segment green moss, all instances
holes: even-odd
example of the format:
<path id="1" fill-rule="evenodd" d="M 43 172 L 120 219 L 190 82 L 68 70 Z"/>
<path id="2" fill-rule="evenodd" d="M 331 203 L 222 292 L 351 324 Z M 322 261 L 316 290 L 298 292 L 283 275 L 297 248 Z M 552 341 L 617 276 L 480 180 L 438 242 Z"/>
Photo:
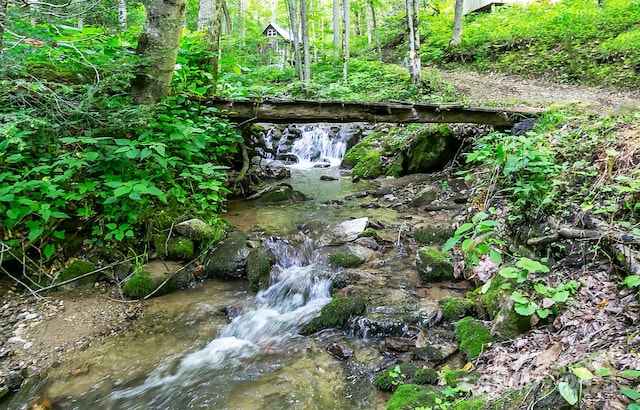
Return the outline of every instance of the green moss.
<path id="1" fill-rule="evenodd" d="M 66 267 L 58 277 L 56 281 L 58 283 L 78 278 L 95 270 L 95 266 L 89 262 L 84 260 L 76 260 Z M 99 273 L 95 273 L 79 279 L 78 279 L 66 286 L 66 289 L 92 285 L 98 280 Z"/>
<path id="2" fill-rule="evenodd" d="M 491 319 L 495 317 L 499 310 L 501 302 L 506 296 L 507 298 L 509 293 L 502 287 L 509 283 L 514 284 L 512 280 L 505 278 L 500 275 L 495 275 L 492 279 L 489 287 L 486 292 L 482 295 L 481 300 L 482 303 L 485 307 Z"/>
<path id="3" fill-rule="evenodd" d="M 423 386 L 412 384 L 404 384 L 406 385 L 399 386 L 389 400 L 386 409 L 389 410 L 413 410 L 419 407 L 427 407 L 436 405 L 435 400 L 438 395 L 437 391 L 433 388 L 429 386 Z"/>
<path id="4" fill-rule="evenodd" d="M 457 401 L 453 404 L 453 410 L 479 410 L 484 408 L 484 399 L 471 397 L 473 398 L 464 399 Z"/>
<path id="5" fill-rule="evenodd" d="M 474 360 L 484 349 L 485 344 L 494 342 L 488 329 L 482 325 L 483 324 L 471 317 L 465 317 L 456 323 L 455 332 L 456 338 L 459 342 L 460 346 L 459 347 L 461 352 L 467 360 Z"/>
<path id="6" fill-rule="evenodd" d="M 334 296 L 332 300 L 320 310 L 320 315 L 302 326 L 300 330 L 300 334 L 307 335 L 312 334 L 324 329 L 331 328 L 342 328 L 346 326 L 351 317 L 364 313 L 366 306 L 366 302 L 364 298 L 360 296 Z"/>
<path id="7" fill-rule="evenodd" d="M 453 265 L 446 255 L 437 249 L 432 247 L 424 247 L 420 249 L 419 248 L 416 260 L 416 264 L 420 277 L 422 283 L 426 283 L 437 282 L 452 279 L 453 277 Z"/>
<path id="8" fill-rule="evenodd" d="M 470 371 L 462 370 L 451 370 L 446 372 L 444 376 L 446 384 L 451 387 L 458 387 L 458 385 L 462 383 L 474 385 L 478 381 L 480 377 L 480 373 L 474 370 Z"/>
<path id="9" fill-rule="evenodd" d="M 168 293 L 173 290 L 177 289 L 177 285 L 173 279 L 164 283 L 166 278 L 158 277 L 160 278 L 151 278 L 148 272 L 141 270 L 140 271 L 131 276 L 123 286 L 123 293 L 128 297 L 137 299 L 142 298 L 152 293 L 157 288 L 162 285 L 162 288 L 157 291 L 153 296 L 159 296 Z"/>
<path id="10" fill-rule="evenodd" d="M 413 173 L 422 172 L 427 172 L 444 165 L 454 154 L 450 148 L 451 142 L 454 141 L 452 128 L 446 124 L 424 126 L 421 130 L 417 131 L 410 144 L 408 152 L 409 154 L 405 168 L 409 172 Z"/>
<path id="11" fill-rule="evenodd" d="M 195 248 L 193 241 L 189 239 L 180 237 L 174 237 L 167 240 L 166 235 L 157 235 L 154 239 L 154 246 L 159 256 L 173 260 L 190 260 L 194 258 Z"/>
<path id="12" fill-rule="evenodd" d="M 426 367 L 421 369 L 417 370 L 413 377 L 413 382 L 418 385 L 433 384 L 437 384 L 439 379 L 438 372 L 434 368 L 430 367 Z"/>
<path id="13" fill-rule="evenodd" d="M 352 174 L 353 177 L 358 177 L 368 179 L 374 179 L 382 175 L 382 169 L 380 153 L 379 151 L 374 149 L 365 154 L 355 166 L 354 166 Z"/>
<path id="14" fill-rule="evenodd" d="M 266 288 L 269 283 L 270 272 L 273 262 L 271 255 L 269 255 L 265 249 L 253 249 L 248 255 L 246 261 L 246 265 L 247 279 L 252 290 L 256 292 L 262 288 Z"/>
<path id="15" fill-rule="evenodd" d="M 374 131 L 347 151 L 343 157 L 340 167 L 345 168 L 352 168 L 370 151 L 377 145 L 378 145 L 384 134 L 380 131 Z"/>
<path id="16" fill-rule="evenodd" d="M 412 348 L 411 351 L 415 358 L 418 359 L 431 362 L 438 362 L 443 360 L 444 356 L 440 350 L 434 347 L 430 346 L 427 346 L 419 348 Z"/>
<path id="17" fill-rule="evenodd" d="M 377 241 L 381 240 L 381 238 L 376 230 L 372 228 L 367 228 L 358 236 L 361 237 L 370 237 L 376 240 Z"/>
<path id="18" fill-rule="evenodd" d="M 348 252 L 337 252 L 329 255 L 329 261 L 333 266 L 337 266 L 346 268 L 350 268 L 360 266 L 364 261 L 356 255 Z"/>
<path id="19" fill-rule="evenodd" d="M 390 177 L 396 178 L 404 174 L 404 168 L 403 163 L 404 165 L 405 158 L 403 154 L 398 154 L 391 159 L 385 166 L 385 176 Z"/>
<path id="20" fill-rule="evenodd" d="M 453 236 L 454 230 L 449 228 L 427 227 L 417 229 L 413 232 L 413 236 L 416 241 L 424 245 L 433 244 L 441 244 L 445 242 L 449 238 Z"/>
<path id="21" fill-rule="evenodd" d="M 474 310 L 475 305 L 473 301 L 469 299 L 461 297 L 451 297 L 445 299 L 441 302 L 443 314 L 444 319 L 450 321 L 456 320 L 470 313 Z"/>
<path id="22" fill-rule="evenodd" d="M 391 127 L 382 142 L 381 151 L 385 155 L 394 155 L 406 150 L 407 146 L 411 139 L 413 131 L 421 127 L 415 123 L 400 127 Z"/>

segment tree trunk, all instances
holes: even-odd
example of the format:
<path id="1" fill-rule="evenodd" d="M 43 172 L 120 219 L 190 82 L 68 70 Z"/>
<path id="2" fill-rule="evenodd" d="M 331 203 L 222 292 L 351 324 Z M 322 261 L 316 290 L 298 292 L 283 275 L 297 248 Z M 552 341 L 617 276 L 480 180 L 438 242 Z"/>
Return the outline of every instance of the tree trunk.
<path id="1" fill-rule="evenodd" d="M 215 94 L 218 75 L 218 66 L 220 46 L 221 25 L 222 15 L 222 0 L 200 0 L 200 4 L 198 16 L 198 30 L 205 33 L 205 48 L 208 55 L 203 64 L 211 67 L 211 73 L 213 77 L 211 81 L 212 86 L 208 94 Z"/>
<path id="2" fill-rule="evenodd" d="M 6 15 L 8 7 L 8 0 L 0 0 L 0 54 L 4 53 L 3 52 L 3 37 L 5 29 Z"/>
<path id="3" fill-rule="evenodd" d="M 126 31 L 127 27 L 127 7 L 126 0 L 118 0 L 118 19 L 122 32 Z"/>
<path id="4" fill-rule="evenodd" d="M 414 0 L 405 0 L 405 3 L 407 15 L 408 31 L 409 37 L 409 69 L 411 82 L 415 84 L 420 82 L 421 74 L 420 44 L 418 12 L 418 3 Z"/>
<path id="5" fill-rule="evenodd" d="M 186 0 L 165 1 L 161 0 L 155 0 L 147 6 L 147 17 L 144 29 L 139 37 L 136 52 L 142 62 L 136 69 L 136 76 L 132 82 L 132 96 L 135 103 L 140 104 L 154 104 L 169 93 L 180 40 L 185 19 Z"/>
<path id="6" fill-rule="evenodd" d="M 374 2 L 373 0 L 369 0 L 369 7 L 370 5 L 371 14 L 373 29 L 378 56 L 379 63 L 382 64 L 382 54 L 377 24 Z"/>
<path id="7" fill-rule="evenodd" d="M 336 62 L 339 58 L 340 50 L 340 15 L 339 0 L 333 0 L 333 57 Z"/>
<path id="8" fill-rule="evenodd" d="M 245 1 L 247 0 L 238 0 L 238 22 L 237 22 L 239 30 L 239 34 L 242 41 L 244 42 L 244 41 L 246 37 L 246 20 L 245 16 L 246 12 L 246 6 Z"/>
<path id="9" fill-rule="evenodd" d="M 452 38 L 449 45 L 452 47 L 457 45 L 460 43 L 462 36 L 462 30 L 463 20 L 462 22 L 463 14 L 463 8 L 464 0 L 455 0 L 454 18 L 454 22 Z"/>
<path id="10" fill-rule="evenodd" d="M 347 65 L 349 57 L 350 51 L 350 0 L 343 0 L 342 31 L 342 56 L 343 76 L 343 80 L 346 84 L 348 81 L 348 69 Z"/>
<path id="11" fill-rule="evenodd" d="M 231 35 L 232 33 L 233 27 L 231 18 L 227 4 L 226 0 L 221 0 L 222 13 L 224 17 L 225 25 L 224 24 L 226 34 Z"/>
<path id="12" fill-rule="evenodd" d="M 276 22 L 277 18 L 277 9 L 278 1 L 276 0 L 272 0 L 271 9 L 271 20 L 272 22 Z M 244 0 L 239 0 L 242 1 Z"/>
<path id="13" fill-rule="evenodd" d="M 298 30 L 298 22 L 297 15 L 296 0 L 287 0 L 288 9 L 289 13 L 291 29 L 291 33 L 293 37 L 294 49 L 294 55 L 295 65 L 298 73 L 298 77 L 301 81 L 304 80 L 304 74 L 302 64 L 302 60 L 300 50 L 300 40 Z"/>
<path id="14" fill-rule="evenodd" d="M 308 16 L 306 0 L 300 0 L 300 9 L 301 29 L 302 33 L 301 33 L 303 45 L 303 54 L 304 60 L 303 79 L 306 83 L 310 81 L 310 67 L 311 63 L 309 37 Z"/>

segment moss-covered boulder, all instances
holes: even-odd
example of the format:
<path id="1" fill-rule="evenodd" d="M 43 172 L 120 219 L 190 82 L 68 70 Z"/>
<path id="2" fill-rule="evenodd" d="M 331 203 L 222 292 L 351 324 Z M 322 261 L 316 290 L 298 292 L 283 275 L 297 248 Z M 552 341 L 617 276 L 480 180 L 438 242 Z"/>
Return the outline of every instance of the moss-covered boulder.
<path id="1" fill-rule="evenodd" d="M 265 289 L 269 285 L 270 273 L 274 260 L 273 254 L 267 248 L 261 248 L 250 251 L 246 259 L 246 269 L 247 279 L 252 290 L 252 291 L 256 292 L 261 289 Z"/>
<path id="2" fill-rule="evenodd" d="M 193 218 L 176 224 L 175 228 L 178 233 L 186 238 L 196 241 L 210 240 L 215 241 L 221 239 L 224 235 L 225 231 L 222 224 L 215 227 L 199 219 Z"/>
<path id="3" fill-rule="evenodd" d="M 249 250 L 246 245 L 247 237 L 243 232 L 238 231 L 234 231 L 229 233 L 225 239 L 216 244 L 212 251 L 208 252 L 203 263 L 205 267 L 205 277 L 226 280 L 240 279 L 246 276 L 245 264 L 249 252 Z"/>
<path id="4" fill-rule="evenodd" d="M 426 125 L 414 135 L 410 145 L 404 167 L 407 172 L 414 173 L 430 172 L 445 165 L 455 155 L 459 142 L 455 139 L 451 126 L 444 124 L 437 125 Z"/>
<path id="5" fill-rule="evenodd" d="M 453 236 L 454 230 L 450 228 L 443 228 L 432 226 L 424 226 L 426 227 L 417 228 L 413 233 L 413 237 L 415 241 L 419 243 L 424 245 L 437 244 L 441 244 L 445 242 L 449 238 Z"/>
<path id="6" fill-rule="evenodd" d="M 444 319 L 450 321 L 456 320 L 467 315 L 473 312 L 475 307 L 475 303 L 471 300 L 467 298 L 459 297 L 450 297 L 445 299 L 440 302 L 442 309 Z"/>
<path id="7" fill-rule="evenodd" d="M 97 280 L 99 276 L 99 272 L 87 275 L 87 274 L 96 270 L 95 266 L 90 262 L 83 260 L 75 260 L 66 267 L 58 277 L 55 282 L 58 283 L 64 282 L 70 280 L 74 280 L 60 288 L 69 290 L 93 285 Z"/>
<path id="8" fill-rule="evenodd" d="M 268 190 L 261 192 L 260 196 L 256 199 L 258 203 L 269 204 L 290 204 L 305 202 L 308 198 L 302 193 L 293 189 L 292 185 L 286 184 L 280 184 L 270 187 Z"/>
<path id="9" fill-rule="evenodd" d="M 358 162 L 354 167 L 352 173 L 352 177 L 355 178 L 374 179 L 382 175 L 382 171 L 381 156 L 380 151 L 374 149 L 366 153 Z"/>
<path id="10" fill-rule="evenodd" d="M 170 292 L 178 288 L 178 287 L 174 279 L 169 279 L 168 281 L 163 277 L 151 277 L 147 271 L 141 269 L 130 277 L 125 283 L 123 287 L 123 292 L 125 296 L 135 299 L 141 299 L 153 293 L 153 296 L 159 296 Z M 161 289 L 155 290 L 160 287 Z"/>
<path id="11" fill-rule="evenodd" d="M 377 372 L 373 383 L 376 388 L 383 391 L 393 391 L 402 384 L 413 383 L 414 375 L 423 367 L 418 362 L 411 362 L 406 362 L 395 365 L 387 369 Z"/>
<path id="12" fill-rule="evenodd" d="M 459 369 L 461 370 L 450 370 L 445 372 L 444 376 L 446 384 L 451 387 L 455 388 L 462 385 L 469 387 L 475 384 L 479 379 L 481 375 L 478 371 L 474 370 L 469 371 Z"/>
<path id="13" fill-rule="evenodd" d="M 365 262 L 360 257 L 352 253 L 346 252 L 335 252 L 329 256 L 329 262 L 334 266 L 348 268 L 356 267 L 361 265 Z"/>
<path id="14" fill-rule="evenodd" d="M 413 410 L 422 407 L 432 407 L 436 405 L 436 398 L 439 398 L 438 390 L 433 387 L 414 384 L 406 384 L 398 387 L 387 403 L 386 410 Z"/>
<path id="15" fill-rule="evenodd" d="M 453 278 L 453 265 L 447 256 L 436 248 L 426 246 L 418 250 L 416 258 L 416 266 L 420 275 L 420 279 L 423 284 L 426 283 L 438 282 L 451 279 Z"/>
<path id="16" fill-rule="evenodd" d="M 335 295 L 332 300 L 320 310 L 320 315 L 302 326 L 300 330 L 300 334 L 307 335 L 312 334 L 324 329 L 331 328 L 344 328 L 348 323 L 350 318 L 364 313 L 366 308 L 366 300 L 360 295 L 347 296 Z"/>
<path id="17" fill-rule="evenodd" d="M 511 291 L 507 289 L 514 286 L 515 282 L 512 280 L 496 274 L 491 280 L 489 286 L 481 297 L 481 301 L 491 319 L 495 318 L 503 303 L 510 298 Z"/>
<path id="18" fill-rule="evenodd" d="M 376 241 L 378 241 L 382 240 L 382 239 L 378 233 L 374 228 L 366 228 L 359 236 L 360 238 L 365 237 L 372 238 Z"/>
<path id="19" fill-rule="evenodd" d="M 431 346 L 424 346 L 426 347 L 414 348 L 410 349 L 412 354 L 413 354 L 414 358 L 425 361 L 430 362 L 436 363 L 445 359 L 444 355 L 441 350 L 435 347 Z"/>
<path id="20" fill-rule="evenodd" d="M 349 149 L 344 155 L 341 162 L 340 167 L 349 169 L 354 167 L 366 154 L 380 145 L 379 141 L 381 140 L 385 131 L 380 130 L 376 130 Z"/>
<path id="21" fill-rule="evenodd" d="M 424 385 L 429 384 L 434 385 L 438 383 L 439 377 L 438 372 L 434 368 L 430 367 L 423 367 L 415 372 L 413 376 L 413 383 L 420 385 Z"/>
<path id="22" fill-rule="evenodd" d="M 410 203 L 411 207 L 419 207 L 427 205 L 432 203 L 437 197 L 438 193 L 438 188 L 431 186 L 427 186 L 419 191 L 412 199 Z"/>
<path id="23" fill-rule="evenodd" d="M 515 302 L 511 299 L 510 295 L 503 295 L 505 299 L 493 320 L 493 326 L 491 330 L 491 333 L 495 340 L 500 341 L 511 339 L 530 330 L 531 326 L 530 317 L 519 315 L 514 309 Z"/>
<path id="24" fill-rule="evenodd" d="M 404 168 L 405 156 L 402 152 L 398 154 L 393 156 L 383 163 L 383 169 L 385 176 L 395 178 L 402 176 L 404 173 Z"/>
<path id="25" fill-rule="evenodd" d="M 167 239 L 166 235 L 157 235 L 154 239 L 154 246 L 159 257 L 171 260 L 190 260 L 194 258 L 195 248 L 194 242 L 190 239 L 182 237 L 174 237 Z"/>
<path id="26" fill-rule="evenodd" d="M 455 330 L 455 334 L 456 338 L 459 342 L 459 347 L 461 352 L 467 360 L 474 360 L 485 349 L 485 345 L 493 342 L 490 332 L 481 322 L 471 317 L 465 317 L 456 323 Z"/>

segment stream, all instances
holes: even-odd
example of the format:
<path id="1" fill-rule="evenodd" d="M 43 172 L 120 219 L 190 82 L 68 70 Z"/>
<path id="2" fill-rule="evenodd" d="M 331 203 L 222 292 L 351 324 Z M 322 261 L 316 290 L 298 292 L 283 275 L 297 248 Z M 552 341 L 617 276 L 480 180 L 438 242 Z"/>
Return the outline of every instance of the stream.
<path id="1" fill-rule="evenodd" d="M 277 258 L 271 272 L 271 286 L 253 295 L 244 282 L 203 281 L 194 287 L 149 300 L 145 304 L 145 314 L 133 327 L 83 351 L 79 351 L 47 372 L 45 381 L 34 389 L 52 398 L 58 409 L 384 409 L 387 397 L 371 386 L 374 372 L 389 365 L 389 358 L 379 351 L 377 339 L 368 335 L 365 324 L 348 332 L 330 330 L 308 337 L 299 336 L 299 326 L 317 316 L 322 307 L 331 300 L 330 285 L 340 269 L 328 265 L 325 251 L 319 242 L 300 231 L 313 220 L 332 225 L 353 218 L 367 217 L 387 226 L 386 239 L 391 243 L 405 222 L 397 211 L 389 208 L 362 208 L 359 194 L 372 187 L 368 182 L 354 183 L 337 168 L 347 146 L 341 141 L 332 144 L 321 128 L 307 126 L 294 151 L 300 162 L 290 166 L 292 177 L 285 181 L 312 199 L 297 205 L 254 205 L 251 201 L 235 200 L 229 202 L 226 217 L 236 229 L 253 233 Z M 384 292 L 371 292 L 372 311 L 385 312 L 384 304 L 405 299 L 415 312 L 430 312 L 437 308 L 437 300 L 428 299 L 430 290 L 420 290 L 420 303 L 409 302 L 407 294 L 416 297 L 409 280 L 413 271 L 413 257 L 397 252 L 375 260 L 368 268 L 367 275 L 375 275 L 379 288 L 390 287 Z M 353 352 L 349 361 L 340 361 L 327 351 L 327 345 L 340 343 Z M 330 162 L 329 168 L 312 168 L 315 163 L 310 153 L 319 149 L 323 163 Z M 440 299 L 451 293 L 434 288 L 432 297 Z M 332 176 L 335 180 L 321 181 L 319 176 Z M 224 312 L 237 311 L 231 321 Z M 406 278 L 397 279 L 401 272 L 407 272 Z M 337 205 L 333 201 L 351 198 Z M 414 214 L 414 223 L 423 221 Z"/>

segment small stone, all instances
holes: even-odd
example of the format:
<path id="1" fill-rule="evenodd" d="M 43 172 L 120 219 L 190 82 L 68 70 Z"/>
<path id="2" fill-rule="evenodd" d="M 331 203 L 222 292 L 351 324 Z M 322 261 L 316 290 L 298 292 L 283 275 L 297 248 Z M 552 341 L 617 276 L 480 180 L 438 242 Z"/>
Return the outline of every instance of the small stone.
<path id="1" fill-rule="evenodd" d="M 17 336 L 15 336 L 8 339 L 7 342 L 13 344 L 19 344 L 24 343 L 27 341 Z"/>
<path id="2" fill-rule="evenodd" d="M 333 344 L 327 348 L 327 351 L 333 356 L 340 360 L 344 360 L 352 356 L 353 356 L 353 350 L 350 349 L 339 345 L 337 344 Z"/>
<path id="3" fill-rule="evenodd" d="M 27 350 L 32 347 L 34 343 L 32 342 L 28 342 L 23 345 L 23 349 Z"/>
<path id="4" fill-rule="evenodd" d="M 5 379 L 5 385 L 12 391 L 18 391 L 22 385 L 24 381 L 24 379 L 20 373 L 16 371 L 10 371 L 7 375 Z"/>
<path id="5" fill-rule="evenodd" d="M 40 315 L 35 313 L 32 313 L 25 315 L 24 319 L 27 320 L 32 320 L 40 318 Z"/>

